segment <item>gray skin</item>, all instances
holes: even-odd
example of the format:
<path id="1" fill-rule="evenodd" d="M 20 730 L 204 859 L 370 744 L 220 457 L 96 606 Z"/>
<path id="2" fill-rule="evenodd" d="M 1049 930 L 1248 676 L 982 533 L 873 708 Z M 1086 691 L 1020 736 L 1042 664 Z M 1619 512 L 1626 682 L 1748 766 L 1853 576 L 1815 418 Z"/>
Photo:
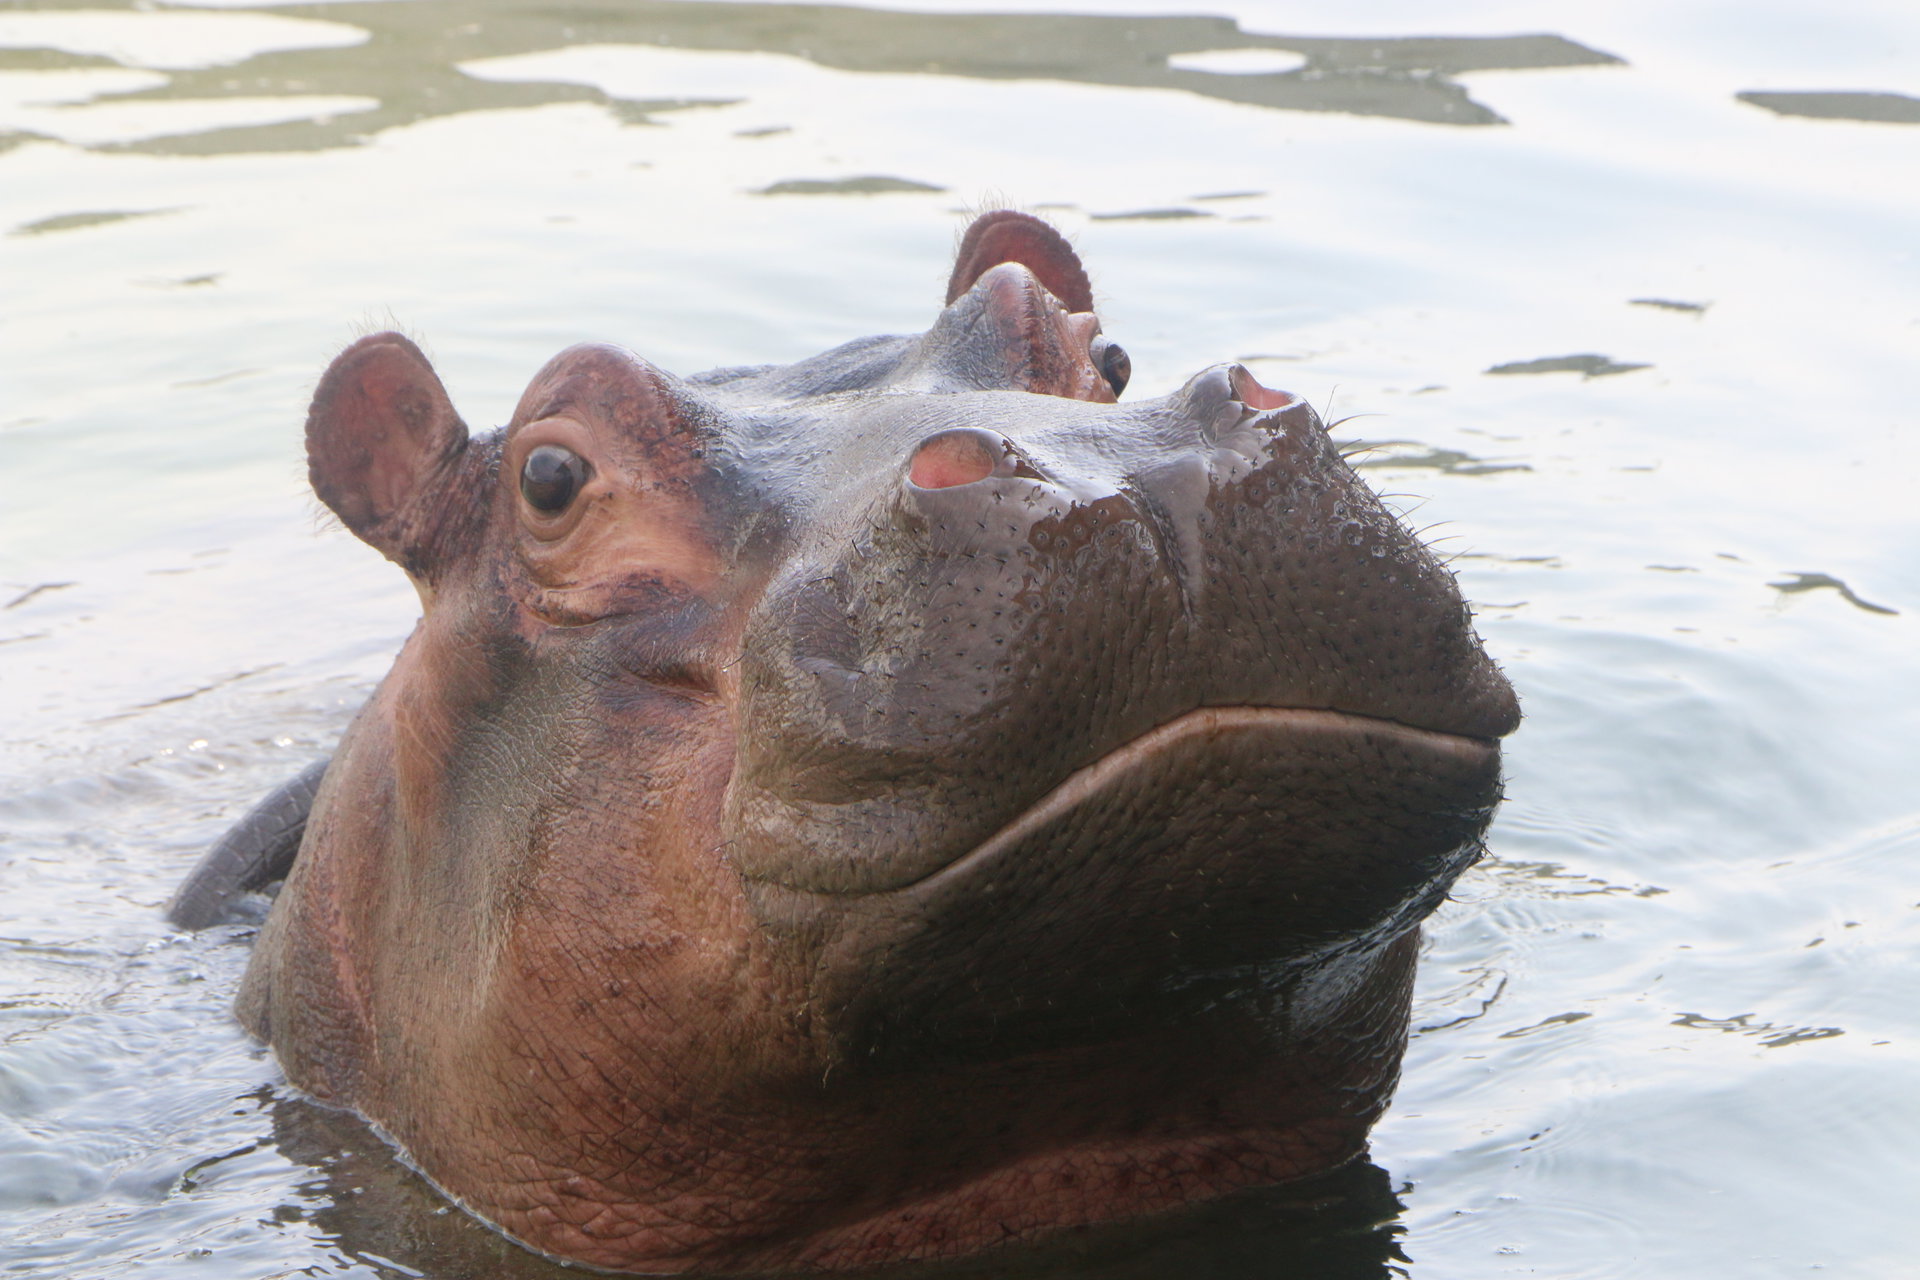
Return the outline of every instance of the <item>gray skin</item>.
<path id="1" fill-rule="evenodd" d="M 172 898 L 165 913 L 168 922 L 185 930 L 200 930 L 220 923 L 259 922 L 248 909 L 256 895 L 276 890 L 291 869 L 304 835 L 307 821 L 328 761 L 316 761 L 253 807 L 209 849 Z"/>
<path id="2" fill-rule="evenodd" d="M 1354 1158 L 1393 1087 L 1403 1046 L 1417 925 L 1474 857 L 1499 793 L 1498 741 L 1519 719 L 1511 689 L 1482 652 L 1452 578 L 1345 465 L 1310 406 L 1231 365 L 1205 370 L 1168 397 L 1120 406 L 1126 358 L 1101 335 L 1079 259 L 1046 223 L 1004 211 L 980 218 L 962 242 L 944 309 L 924 336 L 858 341 L 796 365 L 676 378 L 613 346 L 574 347 L 538 374 L 503 431 L 471 438 L 422 355 L 397 334 L 364 338 L 338 357 L 318 388 L 307 434 L 314 488 L 351 529 L 405 568 L 422 593 L 423 619 L 325 771 L 297 858 L 258 942 L 238 1008 L 302 1088 L 373 1119 L 459 1202 L 534 1248 L 600 1267 L 643 1272 L 845 1268 L 958 1254 L 1310 1175 Z M 218 899 L 235 874 L 208 870 L 196 897 Z"/>

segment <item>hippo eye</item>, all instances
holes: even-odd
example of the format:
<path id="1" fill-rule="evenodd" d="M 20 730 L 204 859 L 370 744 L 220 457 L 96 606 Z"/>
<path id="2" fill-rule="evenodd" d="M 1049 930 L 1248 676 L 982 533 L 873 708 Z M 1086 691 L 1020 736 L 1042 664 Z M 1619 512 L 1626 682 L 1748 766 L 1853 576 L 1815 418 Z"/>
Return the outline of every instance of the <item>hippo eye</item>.
<path id="1" fill-rule="evenodd" d="M 1118 343 L 1108 343 L 1100 357 L 1101 371 L 1116 397 L 1122 393 L 1130 380 L 1131 362 L 1127 352 Z"/>
<path id="2" fill-rule="evenodd" d="M 559 445 L 543 445 L 531 451 L 524 462 L 520 482 L 521 494 L 534 509 L 548 515 L 556 514 L 566 508 L 584 485 L 590 471 L 588 463 L 573 451 Z"/>

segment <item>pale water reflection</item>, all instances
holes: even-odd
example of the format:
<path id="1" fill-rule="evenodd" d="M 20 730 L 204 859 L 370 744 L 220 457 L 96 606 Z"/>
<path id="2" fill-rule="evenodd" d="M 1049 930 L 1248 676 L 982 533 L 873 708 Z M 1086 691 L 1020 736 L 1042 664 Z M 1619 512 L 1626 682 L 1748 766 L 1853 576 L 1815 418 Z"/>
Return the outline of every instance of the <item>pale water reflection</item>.
<path id="1" fill-rule="evenodd" d="M 270 17 L 186 13 L 28 13 L 0 19 L 0 41 L 28 51 L 17 60 L 32 67 L 88 66 L 104 58 L 144 67 L 177 69 L 166 83 L 114 90 L 101 96 L 113 103 L 358 103 L 350 108 L 316 106 L 302 122 L 171 129 L 125 144 L 169 153 L 309 149 L 358 143 L 386 128 L 462 112 L 585 100 L 609 106 L 625 121 L 644 124 L 658 111 L 726 99 L 626 97 L 557 79 L 517 84 L 469 74 L 468 64 L 481 59 L 580 46 L 637 45 L 668 50 L 750 52 L 796 57 L 836 71 L 1040 80 L 1184 91 L 1258 106 L 1385 116 L 1453 124 L 1497 124 L 1502 117 L 1471 97 L 1455 77 L 1476 71 L 1606 64 L 1619 60 L 1556 36 L 1349 39 L 1252 33 L 1227 17 L 1040 13 L 915 13 L 845 6 L 740 3 L 700 4 L 663 0 L 597 8 L 490 0 L 383 0 L 342 12 L 338 5 L 284 5 Z M 1295 55 L 1247 74 L 1219 55 Z"/>
<path id="2" fill-rule="evenodd" d="M 1920 477 L 1919 18 L 1907 3 L 1721 6 L 1501 5 L 1218 5 L 1208 18 L 1137 0 L 848 7 L 744 3 L 136 5 L 80 0 L 0 9 L 0 957 L 0 1271 L 39 1276 L 554 1275 L 444 1206 L 355 1126 L 293 1099 L 224 1011 L 245 956 L 243 930 L 176 936 L 157 911 L 200 848 L 259 793 L 327 750 L 412 623 L 412 591 L 369 551 L 311 516 L 297 445 L 306 396 L 329 355 L 361 328 L 397 321 L 427 341 L 470 422 L 499 422 L 531 371 L 572 340 L 616 339 L 674 370 L 794 358 L 857 335 L 925 325 L 963 209 L 1001 200 L 1045 211 L 1075 236 L 1143 396 L 1229 357 L 1329 408 L 1367 475 L 1450 555 L 1528 709 L 1492 851 L 1433 922 L 1404 1082 L 1367 1166 L 1331 1183 L 1228 1205 L 1170 1234 L 1077 1245 L 1021 1262 L 1031 1275 L 1652 1276 L 1900 1275 L 1911 1268 L 1920 1057 L 1920 548 L 1911 496 Z"/>

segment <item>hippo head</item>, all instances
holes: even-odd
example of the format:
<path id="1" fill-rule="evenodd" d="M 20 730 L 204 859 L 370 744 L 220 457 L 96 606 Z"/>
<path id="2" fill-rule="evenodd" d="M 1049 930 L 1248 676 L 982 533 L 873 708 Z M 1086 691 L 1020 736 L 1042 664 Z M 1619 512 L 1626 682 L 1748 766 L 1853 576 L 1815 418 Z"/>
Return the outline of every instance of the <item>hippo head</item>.
<path id="1" fill-rule="evenodd" d="M 1402 1053 L 1416 926 L 1473 857 L 1499 792 L 1498 740 L 1518 719 L 1512 691 L 1481 650 L 1453 579 L 1345 465 L 1311 406 L 1230 364 L 1204 370 L 1169 396 L 1121 405 L 1127 357 L 1101 334 L 1079 260 L 1046 223 L 1008 211 L 982 217 L 964 239 L 944 309 L 924 336 L 859 341 L 797 364 L 677 378 L 614 346 L 573 347 L 537 374 L 504 430 L 471 438 L 420 351 L 391 333 L 354 343 L 322 378 L 307 429 L 314 488 L 350 528 L 409 572 L 425 615 L 337 753 L 242 990 L 240 1011 L 301 1087 L 377 1121 L 448 1194 L 535 1249 L 612 1270 L 819 1268 L 948 1255 L 1316 1173 L 1355 1157 L 1391 1089 Z"/>

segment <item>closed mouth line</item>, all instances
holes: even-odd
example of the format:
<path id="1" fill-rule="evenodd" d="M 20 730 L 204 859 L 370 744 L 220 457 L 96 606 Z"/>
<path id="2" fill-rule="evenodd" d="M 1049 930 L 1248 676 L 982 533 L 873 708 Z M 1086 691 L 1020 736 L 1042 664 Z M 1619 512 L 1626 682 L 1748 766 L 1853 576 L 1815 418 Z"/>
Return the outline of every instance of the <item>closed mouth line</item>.
<path id="1" fill-rule="evenodd" d="M 1478 763 L 1499 750 L 1493 739 L 1421 728 L 1380 717 L 1343 711 L 1242 705 L 1197 708 L 1161 724 L 1079 768 L 981 842 L 943 864 L 905 881 L 871 889 L 828 891 L 782 886 L 822 897 L 861 898 L 914 890 L 996 856 L 1088 801 L 1113 791 L 1130 772 L 1182 741 L 1254 730 L 1275 730 L 1366 732 L 1409 746 Z"/>

